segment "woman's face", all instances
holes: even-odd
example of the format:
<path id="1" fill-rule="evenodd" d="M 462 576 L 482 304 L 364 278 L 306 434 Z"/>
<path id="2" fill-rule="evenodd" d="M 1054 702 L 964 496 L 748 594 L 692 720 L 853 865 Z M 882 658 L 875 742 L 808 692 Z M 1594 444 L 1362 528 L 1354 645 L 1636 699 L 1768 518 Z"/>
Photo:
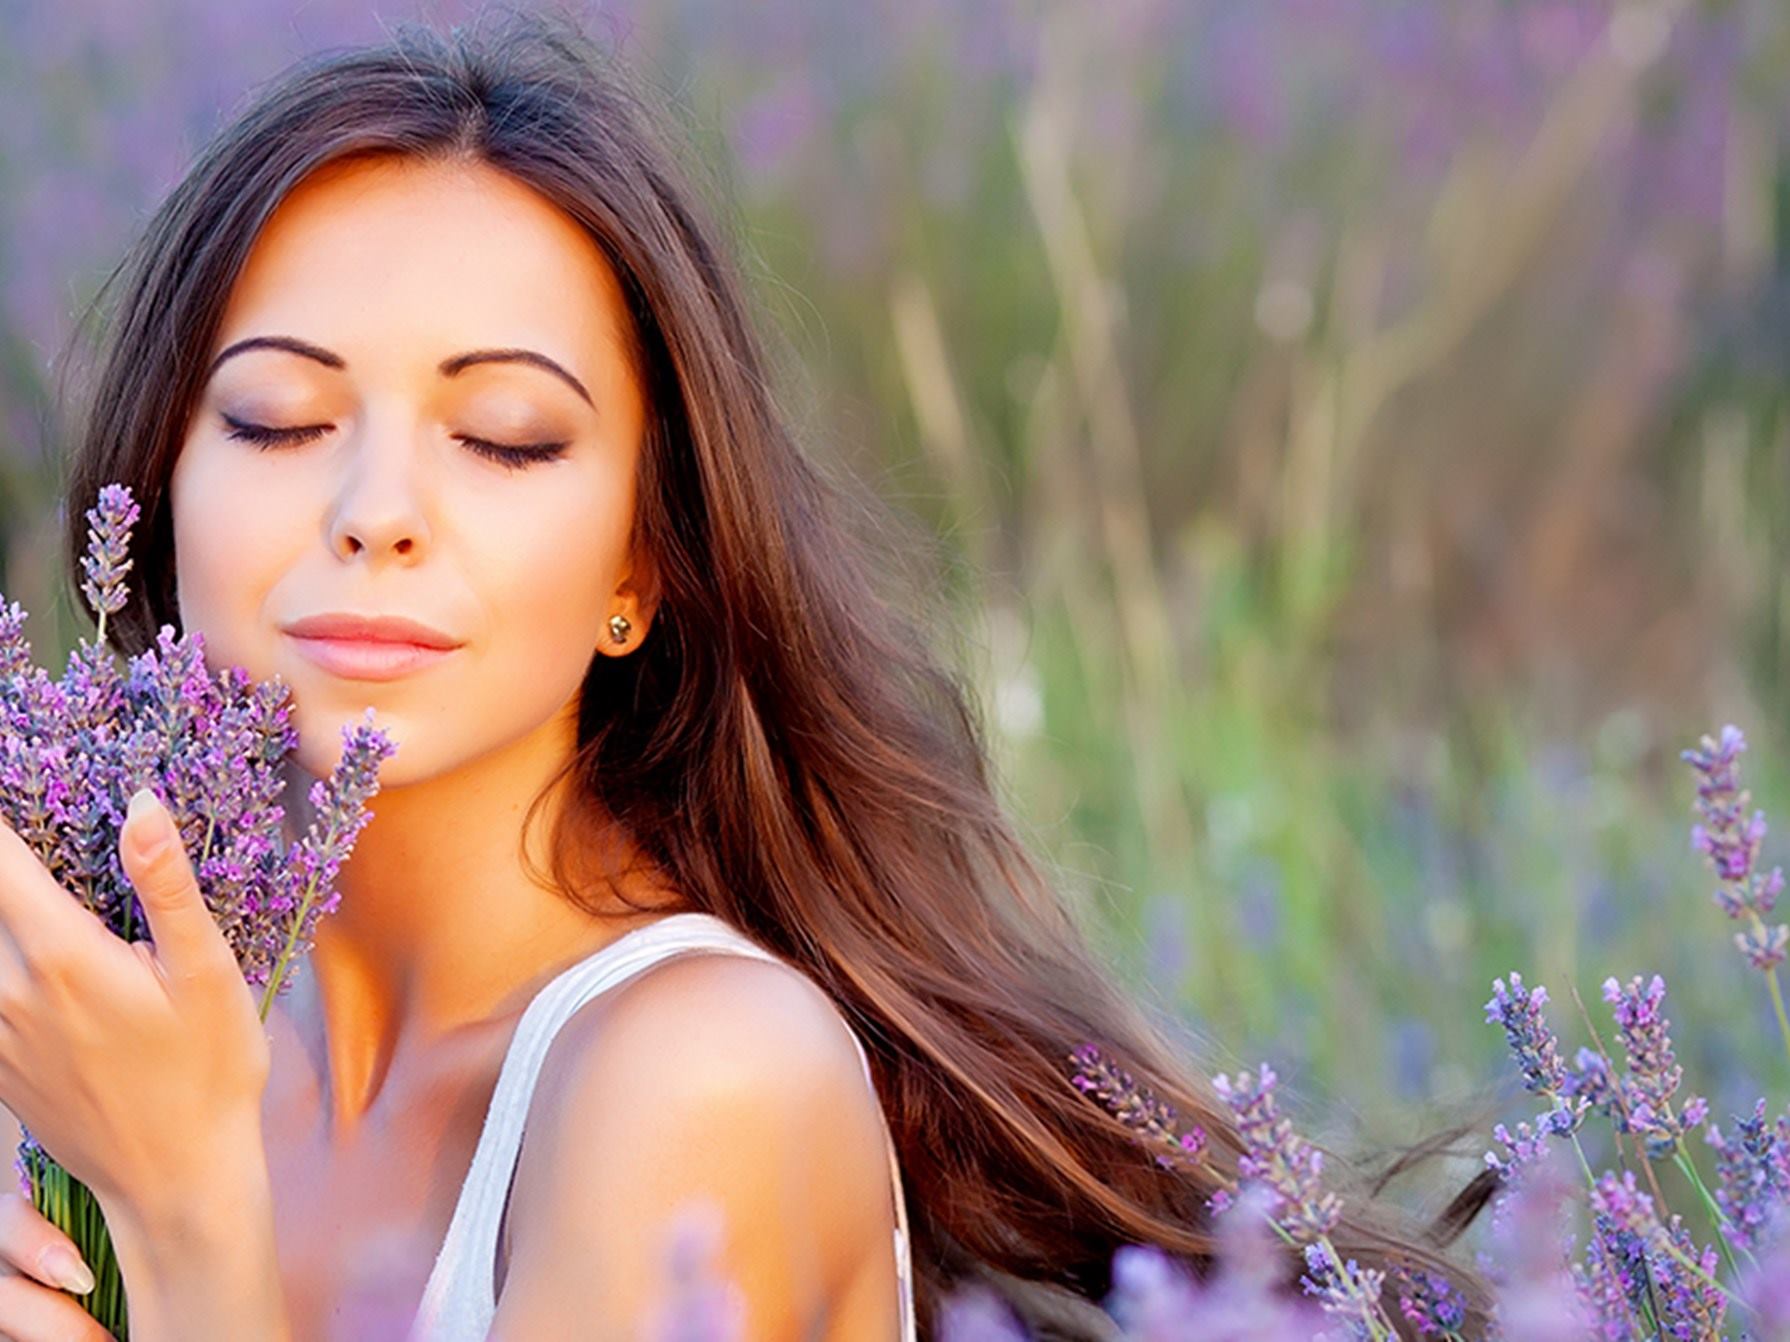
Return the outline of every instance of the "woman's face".
<path id="1" fill-rule="evenodd" d="M 638 647 L 651 612 L 644 572 L 631 566 L 628 546 L 646 407 L 624 351 L 625 301 L 602 254 L 571 220 L 525 186 L 491 168 L 384 159 L 332 165 L 309 178 L 284 200 L 262 231 L 229 298 L 205 385 L 175 466 L 171 489 L 179 611 L 184 632 L 202 631 L 211 668 L 239 665 L 258 681 L 278 674 L 291 688 L 300 767 L 324 777 L 339 757 L 341 729 L 369 707 L 400 748 L 381 768 L 382 788 L 421 782 L 541 731 L 573 733 L 577 692 L 594 652 L 622 655 Z M 285 626 L 326 612 L 403 616 L 435 627 L 459 646 L 396 678 L 376 680 L 320 664 Z M 468 439 L 544 452 L 513 465 L 484 456 Z M 243 425 L 307 431 L 265 444 L 239 437 Z M 625 645 L 611 644 L 608 620 L 619 612 L 633 624 Z M 527 351 L 530 361 L 467 359 L 478 351 Z M 239 344 L 271 337 L 303 343 L 311 352 Z"/>

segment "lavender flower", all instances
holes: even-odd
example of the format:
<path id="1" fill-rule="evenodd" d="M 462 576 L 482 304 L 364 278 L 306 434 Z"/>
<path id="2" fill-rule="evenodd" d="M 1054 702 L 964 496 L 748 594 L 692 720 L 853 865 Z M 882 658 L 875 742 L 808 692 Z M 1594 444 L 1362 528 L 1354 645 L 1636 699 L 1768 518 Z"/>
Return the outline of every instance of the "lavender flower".
<path id="1" fill-rule="evenodd" d="M 953 1290 L 941 1303 L 938 1330 L 940 1342 L 1028 1342 L 1028 1335 L 1011 1310 L 991 1287 L 976 1283 Z"/>
<path id="2" fill-rule="evenodd" d="M 1398 1266 L 1393 1269 L 1392 1275 L 1401 1315 L 1415 1326 L 1419 1336 L 1445 1338 L 1458 1335 L 1466 1320 L 1466 1302 L 1449 1279 L 1437 1273 Z"/>
<path id="3" fill-rule="evenodd" d="M 1550 1096 L 1563 1093 L 1566 1082 L 1565 1066 L 1559 1054 L 1557 1040 L 1542 1011 L 1548 997 L 1545 986 L 1527 987 L 1518 972 L 1509 974 L 1510 985 L 1507 990 L 1504 979 L 1493 980 L 1493 996 L 1486 1004 L 1486 1022 L 1501 1025 L 1524 1077 L 1527 1091 Z"/>
<path id="4" fill-rule="evenodd" d="M 1595 1225 L 1594 1250 L 1633 1308 L 1638 1309 L 1647 1301 L 1656 1309 L 1663 1334 L 1676 1338 L 1717 1338 L 1726 1309 L 1726 1297 L 1714 1280 L 1720 1259 L 1713 1245 L 1698 1251 L 1677 1214 L 1664 1226 L 1658 1220 L 1650 1197 L 1637 1188 L 1633 1171 L 1625 1171 L 1621 1177 L 1606 1172 L 1590 1193 Z"/>
<path id="5" fill-rule="evenodd" d="M 1262 1185 L 1252 1185 L 1240 1193 L 1232 1210 L 1217 1220 L 1218 1245 L 1210 1278 L 1202 1283 L 1155 1247 L 1127 1246 L 1114 1255 L 1113 1289 L 1106 1308 L 1123 1327 L 1128 1342 L 1312 1342 L 1322 1330 L 1325 1314 L 1307 1301 L 1278 1288 L 1288 1272 L 1268 1217 L 1274 1195 Z"/>
<path id="6" fill-rule="evenodd" d="M 1559 1051 L 1558 1041 L 1542 1010 L 1548 999 L 1545 986 L 1526 987 L 1520 974 L 1512 971 L 1508 990 L 1503 979 L 1493 980 L 1493 996 L 1485 1005 L 1487 1023 L 1500 1024 L 1524 1078 L 1525 1089 L 1554 1101 L 1554 1110 L 1540 1130 L 1565 1136 L 1577 1131 L 1591 1105 L 1587 1098 L 1573 1096 L 1568 1071 Z"/>
<path id="7" fill-rule="evenodd" d="M 1572 1111 L 1562 1108 L 1546 1112 L 1538 1118 L 1535 1127 L 1526 1122 L 1519 1122 L 1514 1137 L 1504 1123 L 1495 1124 L 1493 1131 L 1494 1140 L 1504 1147 L 1506 1154 L 1487 1152 L 1484 1158 L 1488 1167 L 1497 1170 L 1506 1184 L 1519 1180 L 1524 1171 L 1543 1156 L 1549 1135 L 1569 1135 L 1574 1121 Z"/>
<path id="8" fill-rule="evenodd" d="M 1568 1209 L 1569 1180 L 1557 1151 L 1530 1167 L 1522 1181 L 1495 1202 L 1491 1234 L 1499 1270 L 1495 1280 L 1494 1321 L 1503 1337 L 1524 1342 L 1579 1342 L 1592 1335 L 1590 1315 L 1579 1299 L 1568 1264 L 1573 1248 L 1563 1229 L 1563 1215 Z"/>
<path id="9" fill-rule="evenodd" d="M 1698 1096 L 1686 1100 L 1682 1116 L 1675 1113 L 1671 1101 L 1682 1079 L 1682 1069 L 1676 1064 L 1661 1007 L 1665 989 L 1664 980 L 1656 974 L 1644 989 L 1638 975 L 1624 988 L 1613 976 L 1603 984 L 1603 998 L 1612 1005 L 1628 1058 L 1628 1074 L 1620 1082 L 1629 1128 L 1644 1137 L 1649 1157 L 1660 1160 L 1681 1150 L 1684 1133 L 1700 1125 L 1707 1116 L 1707 1102 Z"/>
<path id="10" fill-rule="evenodd" d="M 1790 1205 L 1780 1201 L 1773 1209 L 1769 1222 L 1758 1239 L 1759 1255 L 1741 1275 L 1736 1285 L 1736 1297 L 1749 1309 L 1748 1322 L 1751 1334 L 1764 1342 L 1777 1342 L 1790 1337 Z"/>
<path id="11" fill-rule="evenodd" d="M 1718 1153 L 1716 1201 L 1733 1228 L 1734 1237 L 1747 1249 L 1761 1248 L 1763 1235 L 1774 1215 L 1790 1201 L 1790 1117 L 1779 1117 L 1774 1127 L 1766 1121 L 1766 1101 L 1760 1097 L 1750 1119 L 1734 1115 L 1735 1137 L 1727 1137 L 1715 1123 L 1707 1126 L 1704 1139 Z"/>
<path id="12" fill-rule="evenodd" d="M 100 489 L 96 507 L 87 511 L 89 550 L 81 562 L 85 578 L 80 589 L 99 618 L 97 641 L 103 643 L 106 617 L 122 609 L 128 599 L 123 578 L 133 562 L 128 558 L 129 534 L 141 513 L 128 488 L 117 484 L 107 484 Z"/>
<path id="13" fill-rule="evenodd" d="M 1391 1331 L 1384 1321 L 1384 1313 L 1379 1303 L 1384 1289 L 1385 1271 L 1361 1267 L 1354 1258 L 1344 1261 L 1326 1238 L 1306 1245 L 1304 1250 L 1307 1272 L 1301 1283 L 1305 1291 L 1319 1300 L 1325 1311 L 1340 1316 L 1350 1324 L 1350 1336 L 1357 1338 L 1384 1336 Z"/>
<path id="14" fill-rule="evenodd" d="M 1283 1229 L 1301 1241 L 1318 1239 L 1328 1234 L 1340 1215 L 1340 1199 L 1322 1190 L 1321 1175 L 1323 1155 L 1293 1132 L 1290 1122 L 1279 1115 L 1275 1090 L 1277 1078 L 1270 1066 L 1263 1062 L 1258 1073 L 1241 1072 L 1234 1081 L 1221 1075 L 1214 1079 L 1215 1088 L 1234 1113 L 1246 1148 L 1238 1163 L 1241 1180 L 1264 1183 L 1275 1195 L 1269 1213 Z"/>
<path id="15" fill-rule="evenodd" d="M 1092 1042 L 1081 1045 L 1069 1057 L 1077 1068 L 1070 1081 L 1081 1093 L 1093 1095 L 1126 1126 L 1133 1129 L 1159 1150 L 1155 1154 L 1156 1163 L 1165 1168 L 1174 1168 L 1199 1161 L 1209 1141 L 1206 1131 L 1195 1122 L 1185 1133 L 1178 1131 L 1178 1116 L 1172 1107 L 1138 1085 L 1126 1071 L 1104 1056 L 1099 1047 Z"/>
<path id="16" fill-rule="evenodd" d="M 1623 1116 L 1621 1099 L 1609 1061 L 1603 1054 L 1587 1047 L 1580 1047 L 1567 1071 L 1566 1094 L 1574 1100 L 1582 1100 L 1615 1124 L 1619 1132 L 1627 1132 Z"/>
<path id="17" fill-rule="evenodd" d="M 1768 830 L 1762 810 L 1747 814 L 1752 794 L 1740 787 L 1738 757 L 1748 747 L 1741 729 L 1731 724 L 1723 727 L 1718 740 L 1704 735 L 1699 748 L 1682 751 L 1680 756 L 1700 774 L 1695 808 L 1702 821 L 1692 827 L 1691 840 L 1721 882 L 1713 899 L 1731 919 L 1747 921 L 1749 929 L 1734 936 L 1737 946 L 1755 967 L 1768 972 L 1785 959 L 1790 939 L 1790 925 L 1765 923 L 1785 885 L 1781 866 L 1762 874 L 1757 868 L 1760 849 Z"/>

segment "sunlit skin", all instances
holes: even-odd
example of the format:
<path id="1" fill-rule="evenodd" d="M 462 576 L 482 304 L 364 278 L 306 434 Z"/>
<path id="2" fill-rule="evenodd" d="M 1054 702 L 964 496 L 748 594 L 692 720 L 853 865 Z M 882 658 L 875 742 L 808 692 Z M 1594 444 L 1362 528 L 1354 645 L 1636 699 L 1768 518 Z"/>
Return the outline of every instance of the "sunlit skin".
<path id="1" fill-rule="evenodd" d="M 217 361 L 189 422 L 171 485 L 182 628 L 204 633 L 208 661 L 290 684 L 300 742 L 286 800 L 301 811 L 305 787 L 335 764 L 342 730 L 369 707 L 398 745 L 310 960 L 268 1021 L 273 1063 L 263 1112 L 286 1292 L 296 1336 L 350 1335 L 414 1309 L 469 1161 L 504 1048 L 528 999 L 555 973 L 656 914 L 592 916 L 533 879 L 520 854 L 524 810 L 573 750 L 578 690 L 592 655 L 632 656 L 651 635 L 656 595 L 649 561 L 628 547 L 647 406 L 625 353 L 623 295 L 601 252 L 571 220 L 530 189 L 490 168 L 377 160 L 337 165 L 306 179 L 267 222 L 230 297 L 209 361 L 246 340 L 278 336 L 327 353 L 259 347 Z M 748 1229 L 729 1238 L 723 1265 L 746 1289 L 753 1337 L 794 1338 L 823 1317 L 828 1338 L 894 1336 L 893 1216 L 878 1113 L 845 1030 L 817 986 L 778 966 L 714 955 L 674 962 L 582 1009 L 559 1035 L 537 1092 L 508 1218 L 497 1336 L 630 1336 L 659 1281 L 657 1239 L 638 1231 L 696 1193 L 714 1196 Z M 345 679 L 312 664 L 280 626 L 305 615 L 337 610 L 416 617 L 464 642 L 439 662 L 390 682 Z M 511 469 L 472 450 L 465 435 L 507 445 L 565 444 L 560 456 Z M 476 362 L 444 376 L 443 360 L 491 349 L 536 351 L 564 369 L 589 395 L 533 362 Z M 264 448 L 234 435 L 244 424 L 321 431 Z M 675 894 L 644 867 L 626 893 L 668 907 Z M 550 810 L 532 829 L 533 868 L 546 873 Z M 630 621 L 626 643 L 611 642 L 609 619 Z"/>

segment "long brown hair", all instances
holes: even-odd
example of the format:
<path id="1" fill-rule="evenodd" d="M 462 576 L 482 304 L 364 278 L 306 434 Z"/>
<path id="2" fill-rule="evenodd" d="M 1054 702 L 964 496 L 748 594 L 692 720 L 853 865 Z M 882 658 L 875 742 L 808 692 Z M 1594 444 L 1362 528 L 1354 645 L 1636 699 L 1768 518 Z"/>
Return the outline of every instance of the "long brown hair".
<path id="1" fill-rule="evenodd" d="M 976 702 L 933 645 L 950 632 L 920 598 L 931 542 L 803 450 L 777 403 L 769 357 L 743 296 L 740 275 L 643 93 L 570 19 L 504 12 L 501 23 L 445 33 L 403 24 L 381 45 L 317 53 L 275 79 L 206 146 L 108 278 L 89 315 L 116 293 L 68 462 L 67 573 L 75 575 L 86 544 L 84 515 L 108 480 L 130 484 L 144 512 L 134 538 L 132 603 L 109 623 L 119 649 L 134 655 L 177 619 L 168 485 L 224 305 L 258 231 L 285 194 L 314 169 L 356 154 L 480 160 L 527 184 L 585 228 L 621 281 L 634 326 L 630 356 L 653 409 L 640 467 L 637 538 L 654 558 L 662 596 L 646 643 L 629 658 L 593 656 L 582 687 L 571 804 L 556 823 L 553 875 L 568 898 L 584 902 L 571 861 L 619 827 L 694 907 L 716 914 L 809 973 L 864 1039 L 899 1153 L 912 1219 L 921 1329 L 930 1334 L 942 1293 L 971 1276 L 996 1282 L 1042 1336 L 1098 1337 L 1115 1248 L 1152 1242 L 1203 1266 L 1211 1249 L 1205 1200 L 1235 1171 L 1240 1140 L 1210 1084 L 1099 959 L 996 795 Z M 1212 1138 L 1205 1164 L 1165 1170 L 1123 1124 L 1069 1084 L 1072 1051 L 1089 1041 Z M 1360 1186 L 1333 1238 L 1345 1255 L 1448 1272 L 1485 1318 L 1484 1284 L 1440 1253 L 1484 1198 L 1480 1182 L 1434 1226 L 1422 1230 Z"/>

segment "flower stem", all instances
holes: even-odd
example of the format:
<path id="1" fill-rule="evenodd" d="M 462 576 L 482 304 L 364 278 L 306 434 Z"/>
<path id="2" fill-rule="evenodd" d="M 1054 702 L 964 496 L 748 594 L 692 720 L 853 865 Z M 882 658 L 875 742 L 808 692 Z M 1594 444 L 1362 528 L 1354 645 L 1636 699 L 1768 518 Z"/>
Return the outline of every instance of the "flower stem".
<path id="1" fill-rule="evenodd" d="M 1782 994 L 1774 966 L 1766 971 L 1766 979 L 1780 1031 L 1787 1053 L 1790 1054 L 1790 1017 L 1787 1017 Z"/>
<path id="2" fill-rule="evenodd" d="M 1738 1269 L 1729 1241 L 1735 1234 L 1735 1228 L 1705 1185 L 1694 1165 L 1680 1148 L 1674 1151 L 1674 1160 L 1698 1194 L 1708 1213 L 1717 1232 L 1717 1238 L 1732 1277 L 1739 1277 Z M 1756 1266 L 1757 1259 L 1743 1242 L 1740 1247 Z"/>
<path id="3" fill-rule="evenodd" d="M 260 1018 L 264 1023 L 284 976 L 286 967 L 294 951 L 307 914 L 317 895 L 318 872 L 314 870 L 308 882 L 300 905 L 289 926 L 284 945 L 269 976 L 259 1008 Z M 337 828 L 333 807 L 323 850 L 328 851 L 335 841 Z"/>

